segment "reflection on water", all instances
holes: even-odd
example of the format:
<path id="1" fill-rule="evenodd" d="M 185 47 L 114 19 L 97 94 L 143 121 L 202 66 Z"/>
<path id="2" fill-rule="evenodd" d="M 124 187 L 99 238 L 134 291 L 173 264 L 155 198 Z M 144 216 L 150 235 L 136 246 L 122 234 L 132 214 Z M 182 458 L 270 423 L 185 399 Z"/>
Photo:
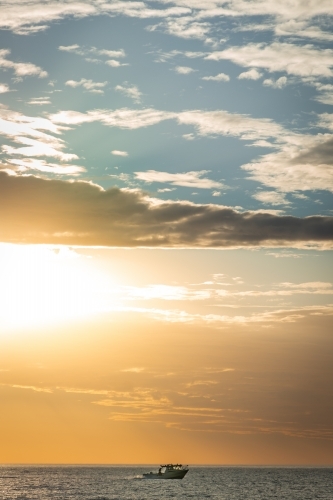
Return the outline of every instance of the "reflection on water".
<path id="1" fill-rule="evenodd" d="M 127 467 L 99 467 L 53 466 L 11 467 L 5 466 L 0 468 L 0 499 L 6 500 L 133 500 L 202 499 L 237 500 L 310 500 L 319 499 L 326 500 L 333 499 L 333 468 L 298 468 L 214 467 L 192 467 L 184 480 L 162 480 L 150 481 L 143 478 L 142 473 L 152 469 L 145 466 Z"/>

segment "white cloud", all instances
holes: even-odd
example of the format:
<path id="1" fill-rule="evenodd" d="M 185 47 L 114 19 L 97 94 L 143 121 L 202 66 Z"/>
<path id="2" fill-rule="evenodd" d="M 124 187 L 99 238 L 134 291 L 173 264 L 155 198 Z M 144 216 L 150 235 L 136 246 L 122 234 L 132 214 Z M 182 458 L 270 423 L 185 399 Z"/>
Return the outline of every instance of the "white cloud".
<path id="1" fill-rule="evenodd" d="M 318 82 L 313 82 L 314 87 L 315 86 L 319 93 L 319 95 L 315 97 L 316 100 L 324 104 L 333 105 L 333 85 L 331 84 L 325 84 Z"/>
<path id="2" fill-rule="evenodd" d="M 322 31 L 320 24 L 323 17 L 332 16 L 333 11 L 331 0 L 320 0 L 306 3 L 302 0 L 282 0 L 278 2 L 271 0 L 255 0 L 248 2 L 241 0 L 207 0 L 203 2 L 196 0 L 159 0 L 158 9 L 155 2 L 114 0 L 110 2 L 102 2 L 98 0 L 74 0 L 70 2 L 63 0 L 32 0 L 27 2 L 20 0 L 3 0 L 0 28 L 9 29 L 19 34 L 27 34 L 45 30 L 51 22 L 70 17 L 79 18 L 101 15 L 122 15 L 142 19 L 163 19 L 161 23 L 150 27 L 151 30 L 160 28 L 172 35 L 184 38 L 195 38 L 207 41 L 214 26 L 214 19 L 218 20 L 223 16 L 229 16 L 235 19 L 241 19 L 245 16 L 268 16 L 277 36 L 299 36 L 328 41 L 332 39 L 331 33 Z M 315 24 L 311 25 L 311 19 Z"/>
<path id="3" fill-rule="evenodd" d="M 116 110 L 94 110 L 83 113 L 71 111 L 63 111 L 49 117 L 52 122 L 70 125 L 77 125 L 97 121 L 109 126 L 132 129 L 155 125 L 162 121 L 172 119 L 177 120 L 180 125 L 193 125 L 198 135 L 209 136 L 220 135 L 238 137 L 242 140 L 251 141 L 253 146 L 273 147 L 274 151 L 240 167 L 250 173 L 250 178 L 282 193 L 295 191 L 296 192 L 320 189 L 333 191 L 333 175 L 330 165 L 332 154 L 330 143 L 331 136 L 304 135 L 287 130 L 278 124 L 269 119 L 257 118 L 225 111 L 185 111 L 176 113 L 156 110 L 151 108 L 136 110 L 123 108 Z M 330 115 L 321 115 L 319 125 L 333 129 L 333 121 Z M 186 134 L 185 138 L 192 139 L 193 135 Z"/>
<path id="4" fill-rule="evenodd" d="M 320 190 L 325 190 L 333 192 L 333 182 L 332 161 L 333 137 L 329 135 L 298 135 L 294 134 L 289 136 L 285 137 L 285 141 L 281 143 L 278 151 L 263 156 L 256 161 L 243 165 L 242 168 L 250 173 L 250 178 L 281 192 L 292 192 Z"/>
<path id="5" fill-rule="evenodd" d="M 30 170 L 52 174 L 63 175 L 77 175 L 87 170 L 84 167 L 76 165 L 68 164 L 56 164 L 44 161 L 39 159 L 33 158 L 23 158 L 21 159 L 8 159 L 9 164 L 14 167 L 14 171 L 22 173 Z"/>
<path id="6" fill-rule="evenodd" d="M 183 134 L 182 137 L 186 140 L 191 141 L 195 139 L 195 137 L 193 133 L 189 133 L 187 134 Z"/>
<path id="7" fill-rule="evenodd" d="M 145 172 L 134 172 L 137 179 L 150 183 L 154 182 L 167 183 L 174 185 L 186 187 L 206 189 L 217 188 L 223 187 L 222 183 L 203 177 L 208 171 L 205 170 L 201 171 L 193 171 L 182 173 L 174 173 L 162 172 L 153 170 L 149 170 Z"/>
<path id="8" fill-rule="evenodd" d="M 103 82 L 93 82 L 92 80 L 83 78 L 79 81 L 71 80 L 66 81 L 65 85 L 75 88 L 81 86 L 91 93 L 104 93 L 103 88 L 107 85 L 107 81 Z"/>
<path id="9" fill-rule="evenodd" d="M 72 44 L 74 45 L 64 46 L 59 46 L 58 49 L 62 51 L 78 53 L 78 51 L 80 48 L 81 47 L 77 44 Z M 81 50 L 80 52 L 79 50 L 79 54 L 82 54 Z"/>
<path id="10" fill-rule="evenodd" d="M 111 50 L 107 49 L 98 49 L 95 47 L 85 48 L 87 47 L 80 47 L 77 43 L 69 46 L 58 46 L 59 50 L 73 53 L 77 55 L 84 56 L 87 62 L 98 63 L 103 63 L 109 66 L 114 67 L 127 66 L 127 63 L 120 63 L 117 59 L 122 58 L 126 56 L 124 49 Z M 113 58 L 106 60 L 96 56 L 105 56 Z M 92 53 L 95 57 L 91 57 Z M 85 81 L 91 81 L 90 79 Z"/>
<path id="11" fill-rule="evenodd" d="M 183 16 L 185 17 L 169 17 L 164 21 L 156 25 L 150 26 L 147 29 L 151 31 L 155 31 L 159 28 L 171 35 L 187 39 L 198 39 L 205 40 L 207 37 L 211 29 L 211 24 L 208 22 L 203 22 L 195 19 L 195 17 Z"/>
<path id="12" fill-rule="evenodd" d="M 41 97 L 39 98 L 33 98 L 28 101 L 28 104 L 33 105 L 46 105 L 51 104 L 50 98 L 46 97 Z"/>
<path id="13" fill-rule="evenodd" d="M 123 64 L 119 62 L 120 61 L 114 59 L 110 59 L 110 60 L 105 61 L 105 64 L 114 68 L 122 66 L 126 66 L 128 64 L 124 63 Z"/>
<path id="14" fill-rule="evenodd" d="M 174 71 L 178 73 L 178 74 L 182 74 L 186 75 L 191 73 L 195 71 L 197 71 L 192 68 L 184 66 L 178 66 L 174 68 Z"/>
<path id="15" fill-rule="evenodd" d="M 331 113 L 323 113 L 317 116 L 319 117 L 318 121 L 318 126 L 321 127 L 322 127 L 331 131 L 333 131 L 333 114 Z"/>
<path id="16" fill-rule="evenodd" d="M 262 73 L 261 73 L 257 70 L 253 68 L 251 70 L 244 72 L 243 71 L 240 75 L 239 73 L 238 79 L 244 79 L 257 80 L 261 78 L 262 77 Z"/>
<path id="17" fill-rule="evenodd" d="M 3 93 L 11 92 L 10 91 L 10 89 L 7 84 L 0 84 L 0 94 Z"/>
<path id="18" fill-rule="evenodd" d="M 74 154 L 67 154 L 62 151 L 66 146 L 63 140 L 50 134 L 59 135 L 64 127 L 55 124 L 47 118 L 33 117 L 26 116 L 16 112 L 4 108 L 0 108 L 0 134 L 14 142 L 25 146 L 17 148 L 10 145 L 3 145 L 3 151 L 10 156 L 14 155 L 27 156 L 46 156 L 58 158 L 62 161 L 69 161 L 78 157 Z"/>
<path id="19" fill-rule="evenodd" d="M 92 49 L 91 50 L 100 55 L 105 55 L 112 58 L 121 58 L 126 56 L 124 49 L 115 50 L 101 49 L 100 50 L 96 49 Z"/>
<path id="20" fill-rule="evenodd" d="M 177 119 L 180 124 L 194 125 L 200 135 L 212 135 L 239 136 L 243 139 L 248 140 L 256 140 L 261 137 L 269 138 L 270 137 L 278 138 L 284 136 L 286 133 L 281 126 L 268 119 L 256 119 L 246 115 L 231 113 L 224 111 L 206 111 L 196 110 L 194 111 L 186 111 L 178 113 Z"/>
<path id="21" fill-rule="evenodd" d="M 274 191 L 261 191 L 253 195 L 253 198 L 257 199 L 257 200 L 262 202 L 262 203 L 274 205 L 283 205 L 290 204 L 290 202 L 289 201 L 285 199 L 285 194 L 283 193 L 278 192 Z"/>
<path id="22" fill-rule="evenodd" d="M 155 125 L 165 120 L 178 117 L 176 113 L 156 110 L 151 108 L 142 109 L 138 110 L 126 108 L 121 108 L 116 110 L 94 110 L 84 113 L 73 111 L 62 111 L 56 114 L 50 116 L 50 120 L 55 123 L 59 123 L 69 125 L 76 125 L 98 121 L 108 126 L 113 126 L 128 129 L 135 129 L 143 127 Z"/>
<path id="23" fill-rule="evenodd" d="M 124 157 L 128 156 L 128 153 L 125 151 L 117 150 L 113 150 L 112 152 L 111 150 L 111 154 L 118 156 L 122 156 Z"/>
<path id="24" fill-rule="evenodd" d="M 309 44 L 301 46 L 285 43 L 275 42 L 269 45 L 262 43 L 252 43 L 245 46 L 235 46 L 221 51 L 213 52 L 204 59 L 220 61 L 224 59 L 232 61 L 240 66 L 265 69 L 270 72 L 285 72 L 288 74 L 303 77 L 332 77 L 333 73 L 332 69 L 333 65 L 333 49 L 318 49 Z"/>
<path id="25" fill-rule="evenodd" d="M 123 82 L 125 83 L 122 85 L 117 85 L 115 88 L 116 91 L 120 92 L 134 100 L 135 102 L 140 103 L 142 94 L 139 90 L 137 86 L 128 84 L 127 82 Z"/>
<path id="26" fill-rule="evenodd" d="M 7 69 L 12 69 L 17 77 L 21 78 L 27 76 L 37 76 L 42 79 L 48 75 L 46 71 L 42 70 L 42 68 L 31 63 L 19 63 L 11 61 L 6 57 L 10 54 L 10 50 L 6 49 L 0 49 L 0 67 Z"/>
<path id="27" fill-rule="evenodd" d="M 223 73 L 219 73 L 218 75 L 214 76 L 207 76 L 202 78 L 202 80 L 211 81 L 220 81 L 218 82 L 225 81 L 230 81 L 230 77 L 227 75 Z"/>
<path id="28" fill-rule="evenodd" d="M 281 89 L 285 86 L 287 82 L 287 78 L 283 76 L 279 78 L 275 81 L 271 79 L 266 79 L 263 81 L 263 85 L 272 87 L 276 89 Z"/>

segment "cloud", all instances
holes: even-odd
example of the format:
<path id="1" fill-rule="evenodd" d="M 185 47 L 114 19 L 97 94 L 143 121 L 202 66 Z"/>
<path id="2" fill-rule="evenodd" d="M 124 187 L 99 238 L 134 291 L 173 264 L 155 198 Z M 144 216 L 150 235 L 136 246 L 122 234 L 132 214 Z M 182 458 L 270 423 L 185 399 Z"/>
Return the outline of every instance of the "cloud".
<path id="1" fill-rule="evenodd" d="M 76 0 L 71 2 L 64 0 L 32 0 L 27 3 L 20 0 L 3 1 L 0 28 L 9 29 L 18 34 L 25 35 L 42 31 L 48 28 L 51 22 L 67 18 L 84 18 L 89 16 L 106 15 L 112 16 L 121 15 L 141 19 L 163 19 L 160 23 L 147 28 L 151 30 L 160 29 L 174 36 L 199 39 L 209 42 L 209 35 L 215 30 L 214 21 L 226 16 L 242 20 L 246 16 L 258 16 L 263 17 L 264 25 L 275 31 L 276 36 L 299 36 L 328 41 L 332 39 L 331 33 L 321 30 L 322 19 L 333 15 L 331 2 L 324 0 L 304 4 L 303 0 L 282 0 L 278 3 L 272 0 L 265 1 L 255 0 L 248 2 L 237 0 L 224 1 L 220 0 L 212 0 L 203 3 L 196 0 L 176 0 L 170 1 L 160 0 L 156 9 L 156 2 L 151 2 L 114 0 L 110 2 Z M 253 25 L 247 20 L 246 24 L 254 31 L 262 28 L 262 24 Z M 271 24 L 264 23 L 268 16 Z"/>
<path id="2" fill-rule="evenodd" d="M 165 120 L 177 117 L 177 113 L 156 110 L 152 108 L 138 109 L 121 108 L 116 110 L 94 110 L 84 113 L 73 111 L 62 111 L 56 114 L 50 116 L 50 120 L 55 123 L 70 125 L 79 125 L 85 123 L 100 122 L 107 126 L 113 126 L 128 129 L 135 129 L 143 127 L 155 125 Z"/>
<path id="3" fill-rule="evenodd" d="M 169 17 L 164 21 L 156 25 L 150 26 L 146 28 L 150 31 L 154 31 L 160 28 L 162 31 L 166 32 L 171 35 L 186 39 L 198 39 L 205 40 L 207 37 L 211 29 L 211 25 L 209 22 L 197 20 L 192 16 L 184 16 L 182 17 Z"/>
<path id="4" fill-rule="evenodd" d="M 64 46 L 60 46 L 57 48 L 61 51 L 72 52 L 82 54 L 81 50 L 79 50 L 80 48 L 81 47 L 77 44 L 72 44 L 74 45 Z"/>
<path id="5" fill-rule="evenodd" d="M 7 84 L 0 84 L 0 94 L 9 92 L 10 90 L 10 89 Z"/>
<path id="6" fill-rule="evenodd" d="M 106 64 L 114 68 L 122 66 L 126 66 L 128 64 L 124 63 L 123 64 L 119 62 L 120 61 L 114 59 L 110 59 L 110 60 L 105 61 L 105 65 Z"/>
<path id="7" fill-rule="evenodd" d="M 81 86 L 91 93 L 104 93 L 103 88 L 107 85 L 107 81 L 103 82 L 93 82 L 92 80 L 83 78 L 79 81 L 71 80 L 66 81 L 65 85 L 75 88 Z"/>
<path id="8" fill-rule="evenodd" d="M 31 63 L 19 63 L 8 60 L 7 57 L 10 53 L 10 50 L 6 49 L 0 49 L 0 67 L 7 69 L 12 69 L 17 77 L 21 78 L 27 76 L 38 76 L 39 78 L 43 78 L 48 76 L 47 72 L 43 70 L 38 66 Z"/>
<path id="9" fill-rule="evenodd" d="M 240 291 L 218 290 L 215 292 L 223 297 L 290 297 L 294 295 L 333 295 L 333 288 L 331 283 L 319 282 L 310 282 L 308 283 L 302 283 L 298 284 L 288 283 L 281 283 L 275 286 L 275 288 L 271 290 L 252 290 Z"/>
<path id="10" fill-rule="evenodd" d="M 54 124 L 76 125 L 98 121 L 108 126 L 114 126 L 127 129 L 135 129 L 157 124 L 165 120 L 174 119 L 181 125 L 190 125 L 194 127 L 198 135 L 207 136 L 214 136 L 218 135 L 238 137 L 242 140 L 251 141 L 253 146 L 271 147 L 274 151 L 240 167 L 251 173 L 249 178 L 280 192 L 292 192 L 321 189 L 333 191 L 333 176 L 332 169 L 327 167 L 327 163 L 305 162 L 305 155 L 311 147 L 317 150 L 328 147 L 325 142 L 330 141 L 331 136 L 300 134 L 286 129 L 269 119 L 261 118 L 252 118 L 251 116 L 228 112 L 223 110 L 211 111 L 198 110 L 178 112 L 161 111 L 150 108 L 136 110 L 123 108 L 116 110 L 94 110 L 83 113 L 72 111 L 63 111 L 49 117 Z M 321 114 L 319 120 L 318 125 L 333 130 L 333 120 L 330 114 Z M 194 139 L 194 134 L 185 134 L 185 139 Z"/>
<path id="11" fill-rule="evenodd" d="M 222 183 L 206 178 L 201 177 L 209 172 L 205 170 L 201 171 L 193 171 L 182 173 L 171 173 L 152 170 L 143 172 L 134 172 L 137 179 L 150 183 L 154 182 L 167 183 L 174 185 L 193 188 L 209 189 L 214 188 L 219 188 L 224 187 Z"/>
<path id="12" fill-rule="evenodd" d="M 242 166 L 242 168 L 250 173 L 250 178 L 270 187 L 274 188 L 281 192 L 292 192 L 303 191 L 324 190 L 333 192 L 333 178 L 331 154 L 332 146 L 332 135 L 296 135 L 286 138 L 285 143 L 281 143 L 280 147 L 278 151 L 265 155 L 256 161 Z"/>
<path id="13" fill-rule="evenodd" d="M 125 287 L 127 295 L 134 298 L 140 298 L 146 300 L 156 299 L 160 299 L 168 301 L 200 300 L 204 300 L 210 297 L 209 291 L 205 290 L 190 290 L 183 286 L 174 286 L 159 284 L 161 285 L 149 285 L 145 287 L 131 287 L 129 286 Z"/>
<path id="14" fill-rule="evenodd" d="M 262 202 L 262 203 L 274 205 L 287 205 L 291 203 L 289 201 L 285 199 L 285 194 L 283 193 L 278 192 L 274 191 L 262 191 L 253 195 L 253 198 L 257 199 L 257 200 Z"/>
<path id="15" fill-rule="evenodd" d="M 51 104 L 50 98 L 46 97 L 41 97 L 39 98 L 33 98 L 28 101 L 28 104 L 33 105 L 47 105 Z"/>
<path id="16" fill-rule="evenodd" d="M 121 58 L 126 56 L 124 49 L 115 50 L 101 49 L 99 50 L 94 48 L 90 50 L 100 55 L 105 55 L 112 58 Z"/>
<path id="17" fill-rule="evenodd" d="M 138 87 L 134 85 L 130 85 L 126 82 L 125 81 L 123 85 L 117 85 L 115 88 L 116 91 L 120 92 L 134 100 L 135 102 L 139 103 L 141 100 L 142 93 L 139 91 Z"/>
<path id="18" fill-rule="evenodd" d="M 117 150 L 113 150 L 112 152 L 111 150 L 111 154 L 118 156 L 122 156 L 124 157 L 128 156 L 128 153 L 124 151 Z"/>
<path id="19" fill-rule="evenodd" d="M 15 172 L 19 172 L 22 173 L 31 170 L 52 174 L 61 175 L 77 175 L 87 170 L 84 167 L 76 165 L 70 164 L 57 164 L 34 158 L 23 158 L 21 159 L 9 159 L 8 162 Z"/>
<path id="20" fill-rule="evenodd" d="M 197 130 L 200 135 L 210 135 L 239 136 L 245 140 L 256 140 L 260 137 L 265 138 L 273 137 L 278 138 L 284 136 L 286 133 L 283 128 L 269 119 L 256 119 L 249 116 L 220 110 L 216 111 L 207 111 L 195 110 L 193 111 L 186 111 L 179 113 L 176 117 L 180 124 L 193 125 Z"/>
<path id="21" fill-rule="evenodd" d="M 180 74 L 186 75 L 191 73 L 197 70 L 192 69 L 194 68 L 183 66 L 178 66 L 174 68 L 174 71 Z"/>
<path id="22" fill-rule="evenodd" d="M 16 155 L 33 157 L 34 156 L 45 156 L 58 158 L 62 161 L 69 161 L 73 159 L 77 159 L 77 155 L 69 153 L 64 153 L 63 150 L 66 146 L 65 142 L 61 139 L 51 134 L 59 135 L 62 131 L 64 127 L 54 124 L 48 118 L 32 117 L 28 116 L 0 107 L 0 134 L 23 147 L 16 148 L 11 145 L 4 144 L 2 148 L 5 153 L 10 156 Z"/>
<path id="23" fill-rule="evenodd" d="M 42 243 L 93 246 L 154 247 L 213 247 L 218 248 L 272 246 L 304 247 L 311 245 L 317 245 L 324 248 L 332 248 L 333 234 L 333 217 L 313 216 L 302 219 L 290 216 L 280 216 L 264 213 L 238 212 L 231 208 L 218 205 L 203 205 L 186 202 L 156 200 L 137 190 L 111 188 L 105 191 L 99 186 L 83 181 L 73 181 L 47 180 L 31 176 L 15 177 L 0 171 L 0 209 L 1 213 L 0 230 L 1 241 L 20 243 Z"/>
<path id="24" fill-rule="evenodd" d="M 205 57 L 205 59 L 218 61 L 223 60 L 229 60 L 243 67 L 262 68 L 270 72 L 285 72 L 288 74 L 303 77 L 332 77 L 333 73 L 332 69 L 333 65 L 333 49 L 318 49 L 309 44 L 301 46 L 288 43 L 273 42 L 272 44 L 258 43 L 252 43 L 245 46 L 237 46 L 231 47 L 222 51 L 216 51 Z"/>
<path id="25" fill-rule="evenodd" d="M 202 80 L 211 81 L 220 81 L 218 82 L 225 81 L 230 81 L 230 77 L 227 75 L 223 73 L 219 73 L 218 75 L 214 76 L 207 76 L 202 78 Z"/>
<path id="26" fill-rule="evenodd" d="M 126 108 L 121 108 L 116 110 L 92 110 L 85 113 L 73 111 L 62 111 L 49 117 L 52 122 L 67 125 L 76 125 L 98 121 L 108 126 L 114 126 L 131 129 L 154 125 L 164 120 L 175 119 L 182 125 L 191 125 L 195 127 L 200 135 L 221 135 L 239 137 L 245 140 L 252 140 L 256 141 L 260 138 L 268 138 L 281 139 L 288 135 L 293 136 L 291 132 L 284 130 L 281 126 L 269 119 L 261 118 L 253 118 L 247 115 L 232 113 L 222 110 L 212 111 L 192 110 L 194 111 L 172 112 L 164 111 L 147 108 L 138 110 Z M 185 134 L 185 138 L 192 139 L 192 135 Z"/>
<path id="27" fill-rule="evenodd" d="M 315 100 L 324 104 L 333 105 L 333 85 L 331 84 L 324 84 L 320 82 L 311 82 L 310 84 L 314 86 L 320 94 L 315 97 Z"/>
<path id="28" fill-rule="evenodd" d="M 121 63 L 116 59 L 122 58 L 126 56 L 124 49 L 111 50 L 107 49 L 99 49 L 95 47 L 85 48 L 87 47 L 80 47 L 77 43 L 69 46 L 59 46 L 58 49 L 66 52 L 73 53 L 77 55 L 84 56 L 87 62 L 98 63 L 103 63 L 109 66 L 114 67 L 127 66 L 127 63 Z M 91 82 L 91 80 L 82 79 L 81 82 Z M 104 56 L 113 58 L 107 60 L 103 59 Z M 95 57 L 91 57 L 92 54 Z M 95 56 L 103 56 L 101 57 L 97 57 Z"/>
<path id="29" fill-rule="evenodd" d="M 271 79 L 266 79 L 263 81 L 263 85 L 265 86 L 269 86 L 274 88 L 279 89 L 283 88 L 286 84 L 287 82 L 287 78 L 285 77 L 280 77 L 275 81 Z"/>
<path id="30" fill-rule="evenodd" d="M 262 77 L 262 73 L 261 73 L 257 70 L 253 68 L 251 70 L 244 72 L 243 71 L 240 75 L 239 73 L 238 79 L 244 79 L 257 80 L 261 78 Z"/>
<path id="31" fill-rule="evenodd" d="M 272 27 L 274 29 L 276 36 L 286 36 L 306 38 L 310 38 L 315 40 L 319 40 L 332 41 L 333 37 L 332 33 L 326 32 L 321 29 L 317 26 L 311 26 L 308 22 L 303 20 L 290 19 L 284 22 L 278 22 L 278 24 Z"/>

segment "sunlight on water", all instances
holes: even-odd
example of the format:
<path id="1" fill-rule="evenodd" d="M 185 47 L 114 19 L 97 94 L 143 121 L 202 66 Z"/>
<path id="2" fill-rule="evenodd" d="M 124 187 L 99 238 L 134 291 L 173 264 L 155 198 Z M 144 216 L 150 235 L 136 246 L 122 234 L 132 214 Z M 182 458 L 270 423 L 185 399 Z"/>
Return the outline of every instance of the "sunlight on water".
<path id="1" fill-rule="evenodd" d="M 147 466 L 124 467 L 39 467 L 0 467 L 0 491 L 2 500 L 154 500 L 169 500 L 173 498 L 180 500 L 190 499 L 237 500 L 328 500 L 333 498 L 333 469 L 325 468 L 260 468 L 250 467 L 246 468 L 234 467 L 192 467 L 184 480 L 178 481 L 150 481 L 142 478 L 142 473 L 148 471 Z"/>

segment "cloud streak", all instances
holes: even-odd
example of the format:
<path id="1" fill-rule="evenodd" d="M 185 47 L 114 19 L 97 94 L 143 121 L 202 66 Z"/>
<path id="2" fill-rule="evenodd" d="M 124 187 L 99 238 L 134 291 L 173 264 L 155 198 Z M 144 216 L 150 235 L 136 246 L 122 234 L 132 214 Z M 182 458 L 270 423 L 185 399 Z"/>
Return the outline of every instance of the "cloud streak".
<path id="1" fill-rule="evenodd" d="M 136 172 L 134 173 L 137 179 L 150 183 L 154 182 L 167 183 L 174 185 L 193 188 L 206 189 L 219 188 L 224 187 L 222 183 L 203 177 L 207 172 L 206 170 L 200 171 L 193 171 L 182 173 L 171 173 L 152 170 L 144 172 Z"/>

